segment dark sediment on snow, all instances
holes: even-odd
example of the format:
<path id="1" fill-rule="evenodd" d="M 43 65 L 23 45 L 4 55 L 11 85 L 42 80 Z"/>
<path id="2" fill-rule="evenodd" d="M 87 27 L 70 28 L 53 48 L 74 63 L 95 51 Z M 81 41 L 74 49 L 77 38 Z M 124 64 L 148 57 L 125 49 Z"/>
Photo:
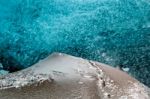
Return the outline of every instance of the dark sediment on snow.
<path id="1" fill-rule="evenodd" d="M 24 70 L 3 76 L 1 76 L 0 81 L 0 98 L 3 99 L 61 99 L 115 99 L 149 99 L 148 92 L 148 88 L 124 72 L 121 71 L 104 64 L 75 57 L 64 54 L 58 53 L 54 53 L 56 54 L 53 54 L 47 58 L 32 66 Z"/>

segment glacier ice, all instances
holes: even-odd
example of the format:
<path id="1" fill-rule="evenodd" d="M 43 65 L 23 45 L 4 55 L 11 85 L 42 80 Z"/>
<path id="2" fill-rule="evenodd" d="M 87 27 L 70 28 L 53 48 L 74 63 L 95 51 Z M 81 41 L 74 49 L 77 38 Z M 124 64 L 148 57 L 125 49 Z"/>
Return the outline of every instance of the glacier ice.
<path id="1" fill-rule="evenodd" d="M 121 66 L 121 68 L 130 68 L 130 73 L 141 81 L 150 86 L 150 66 L 150 32 L 150 1 L 146 0 L 14 0 L 10 0 L 8 1 L 4 0 L 0 0 L 0 61 L 3 65 L 6 70 L 18 70 L 30 66 L 40 60 L 46 57 L 53 52 L 61 52 L 88 59 L 95 60 L 101 62 L 106 63 L 113 66 Z"/>

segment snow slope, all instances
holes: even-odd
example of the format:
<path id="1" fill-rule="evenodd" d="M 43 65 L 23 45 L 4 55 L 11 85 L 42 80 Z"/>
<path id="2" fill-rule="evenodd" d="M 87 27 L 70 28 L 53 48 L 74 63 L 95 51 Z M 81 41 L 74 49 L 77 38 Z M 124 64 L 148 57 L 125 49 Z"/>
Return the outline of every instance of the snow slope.
<path id="1" fill-rule="evenodd" d="M 135 79 L 131 77 L 127 74 L 117 69 L 116 69 L 104 64 L 88 60 L 86 60 L 68 55 L 60 53 L 54 53 L 45 59 L 34 65 L 24 70 L 16 72 L 16 73 L 9 74 L 0 78 L 0 98 L 3 99 L 58 99 L 149 99 L 147 87 L 140 83 Z"/>

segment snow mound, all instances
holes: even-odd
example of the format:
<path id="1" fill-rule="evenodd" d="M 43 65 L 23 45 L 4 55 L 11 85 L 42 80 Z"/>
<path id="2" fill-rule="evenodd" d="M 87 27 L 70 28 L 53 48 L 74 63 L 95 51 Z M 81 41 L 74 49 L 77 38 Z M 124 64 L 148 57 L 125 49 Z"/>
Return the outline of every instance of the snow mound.
<path id="1" fill-rule="evenodd" d="M 25 99 L 23 98 L 30 99 L 75 99 L 149 99 L 150 97 L 148 95 L 147 87 L 143 85 L 135 79 L 131 77 L 127 74 L 126 73 L 114 68 L 104 64 L 88 60 L 83 60 L 85 59 L 75 57 L 60 53 L 54 53 L 45 59 L 30 67 L 21 71 L 3 76 L 1 76 L 0 81 L 0 95 L 1 99 L 14 99 Z"/>

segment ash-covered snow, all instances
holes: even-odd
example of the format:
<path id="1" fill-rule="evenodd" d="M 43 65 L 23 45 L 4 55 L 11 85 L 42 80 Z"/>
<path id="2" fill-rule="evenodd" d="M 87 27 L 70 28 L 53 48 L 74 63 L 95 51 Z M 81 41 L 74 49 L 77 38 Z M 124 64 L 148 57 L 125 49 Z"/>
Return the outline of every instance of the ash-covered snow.
<path id="1" fill-rule="evenodd" d="M 24 70 L 14 73 L 3 76 L 1 76 L 0 81 L 0 91 L 6 90 L 4 92 L 0 93 L 0 96 L 4 94 L 7 94 L 6 91 L 12 88 L 19 89 L 20 89 L 19 92 L 22 92 L 23 88 L 27 87 L 28 86 L 32 86 L 39 87 L 39 83 L 40 84 L 45 88 L 41 90 L 47 90 L 42 84 L 47 80 L 49 84 L 45 87 L 51 88 L 52 86 L 52 89 L 48 89 L 48 92 L 45 94 L 45 91 L 43 91 L 39 94 L 43 97 L 48 97 L 52 96 L 56 97 L 50 99 L 60 99 L 60 97 L 64 97 L 61 99 L 116 99 L 149 99 L 147 88 L 147 87 L 143 85 L 133 78 L 126 74 L 126 73 L 110 67 L 104 64 L 92 61 L 81 59 L 83 58 L 78 58 L 64 54 L 59 53 L 59 54 L 56 53 L 52 55 L 43 60 L 36 64 Z M 39 97 L 38 91 L 32 91 L 33 90 L 29 88 L 27 91 L 24 90 L 20 97 L 23 97 L 28 93 L 29 89 L 33 92 L 37 99 L 38 95 Z M 12 99 L 18 99 L 17 95 L 14 91 L 8 93 L 12 93 L 15 95 Z M 27 97 L 29 97 L 34 99 L 33 97 L 28 95 Z M 70 93 L 65 96 L 64 92 L 65 93 Z M 59 88 L 63 88 L 63 90 L 59 90 Z M 56 90 L 51 92 L 51 91 L 49 91 L 54 89 Z M 58 93 L 61 96 L 57 97 Z M 43 96 L 43 94 L 46 95 L 47 96 Z M 92 98 L 92 97 L 96 97 L 97 98 Z M 122 79 L 119 78 L 124 78 Z M 64 89 L 69 89 L 67 90 Z"/>
<path id="2" fill-rule="evenodd" d="M 147 93 L 147 91 L 145 87 L 141 84 L 137 83 L 132 83 L 133 86 L 131 86 L 128 88 L 126 90 L 127 95 L 124 95 L 119 98 L 120 99 L 149 99 L 150 98 L 149 93 L 148 94 L 144 94 Z"/>
<path id="3" fill-rule="evenodd" d="M 33 84 L 38 84 L 44 82 L 42 81 L 47 81 L 47 80 L 51 82 L 51 80 L 50 75 L 44 74 L 36 74 L 38 75 L 33 74 L 33 73 L 30 69 L 28 72 L 28 70 L 26 71 L 22 71 L 17 73 L 11 74 L 7 76 L 8 75 L 2 76 L 0 78 L 0 89 L 16 88 L 20 88 L 25 86 L 29 86 Z"/>

